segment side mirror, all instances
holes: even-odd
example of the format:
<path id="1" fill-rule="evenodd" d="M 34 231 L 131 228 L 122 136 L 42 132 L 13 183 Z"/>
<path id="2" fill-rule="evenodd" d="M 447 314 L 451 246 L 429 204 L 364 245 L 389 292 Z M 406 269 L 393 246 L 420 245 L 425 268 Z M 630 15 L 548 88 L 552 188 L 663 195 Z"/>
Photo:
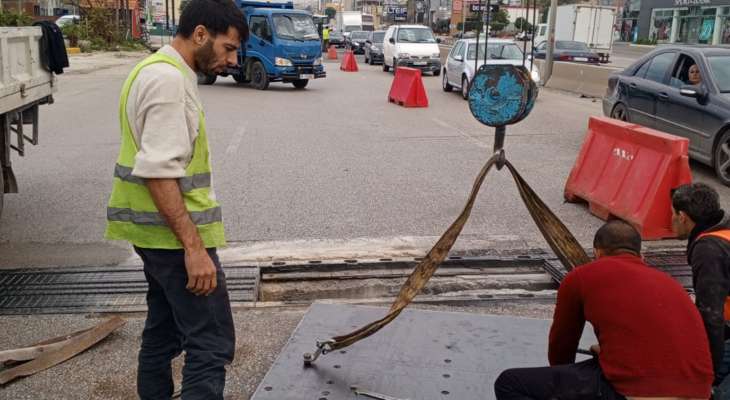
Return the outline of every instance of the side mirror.
<path id="1" fill-rule="evenodd" d="M 461 55 L 457 55 L 454 57 L 454 61 L 455 60 L 459 62 L 463 62 L 464 60 L 463 56 Z"/>
<path id="2" fill-rule="evenodd" d="M 389 43 L 394 44 L 395 44 L 395 40 L 392 36 L 389 40 Z"/>
<path id="3" fill-rule="evenodd" d="M 707 96 L 707 94 L 703 87 L 699 85 L 683 85 L 680 89 L 680 93 L 682 96 L 695 98 L 701 102 L 705 100 Z"/>

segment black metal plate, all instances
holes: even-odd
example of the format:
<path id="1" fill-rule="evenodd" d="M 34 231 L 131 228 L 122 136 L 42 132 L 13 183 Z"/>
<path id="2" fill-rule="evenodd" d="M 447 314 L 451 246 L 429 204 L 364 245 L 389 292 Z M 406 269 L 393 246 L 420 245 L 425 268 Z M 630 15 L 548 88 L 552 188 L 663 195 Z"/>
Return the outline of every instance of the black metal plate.
<path id="1" fill-rule="evenodd" d="M 355 395 L 349 387 L 354 386 L 398 398 L 416 400 L 485 400 L 494 398 L 493 384 L 500 372 L 509 367 L 547 366 L 547 340 L 550 321 L 534 319 L 408 309 L 392 323 L 377 334 L 341 351 L 321 356 L 311 368 L 304 368 L 302 360 L 303 353 L 313 351 L 317 340 L 348 332 L 385 315 L 387 308 L 314 303 L 310 308 L 254 394 L 251 400 L 324 400 L 367 399 Z M 596 342 L 592 333 L 584 334 L 583 348 Z"/>
<path id="2" fill-rule="evenodd" d="M 0 271 L 0 315 L 107 312 L 146 311 L 146 299 L 147 283 L 140 265 L 130 267 L 89 267 L 35 268 Z M 259 273 L 258 267 L 242 266 L 224 266 L 229 295 L 232 302 L 256 302 Z"/>

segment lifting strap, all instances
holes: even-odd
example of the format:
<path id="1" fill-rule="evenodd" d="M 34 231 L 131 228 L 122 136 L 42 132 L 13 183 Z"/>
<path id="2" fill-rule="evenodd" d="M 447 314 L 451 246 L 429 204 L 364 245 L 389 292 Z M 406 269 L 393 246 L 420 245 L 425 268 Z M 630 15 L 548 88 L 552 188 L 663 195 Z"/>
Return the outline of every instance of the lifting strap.
<path id="1" fill-rule="evenodd" d="M 477 196 L 486 176 L 495 165 L 501 170 L 504 165 L 508 168 L 518 188 L 520 195 L 530 214 L 550 247 L 568 271 L 578 266 L 589 262 L 590 260 L 584 249 L 566 227 L 554 214 L 525 181 L 510 162 L 506 160 L 503 150 L 498 146 L 495 153 L 487 162 L 478 175 L 464 209 L 424 258 L 416 267 L 402 287 L 388 314 L 384 317 L 348 334 L 334 337 L 330 340 L 318 342 L 315 354 L 308 353 L 304 355 L 304 361 L 307 366 L 313 362 L 322 354 L 347 347 L 374 334 L 391 322 L 406 308 L 427 283 L 438 267 L 446 258 L 468 220 Z"/>

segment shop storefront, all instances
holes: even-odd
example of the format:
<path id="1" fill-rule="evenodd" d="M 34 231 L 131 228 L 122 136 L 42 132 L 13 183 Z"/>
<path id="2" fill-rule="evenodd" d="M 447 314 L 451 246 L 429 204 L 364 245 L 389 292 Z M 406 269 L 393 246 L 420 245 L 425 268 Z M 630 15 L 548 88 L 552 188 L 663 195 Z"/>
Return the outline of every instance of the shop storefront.
<path id="1" fill-rule="evenodd" d="M 658 43 L 672 43 L 718 45 L 730 45 L 730 0 L 644 0 L 641 9 L 641 16 L 639 20 L 639 37 L 654 40 Z"/>

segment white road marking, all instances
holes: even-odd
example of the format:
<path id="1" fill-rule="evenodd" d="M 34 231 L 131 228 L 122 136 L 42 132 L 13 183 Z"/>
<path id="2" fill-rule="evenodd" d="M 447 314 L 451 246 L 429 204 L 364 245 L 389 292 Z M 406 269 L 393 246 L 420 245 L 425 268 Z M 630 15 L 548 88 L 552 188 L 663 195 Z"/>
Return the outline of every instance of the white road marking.
<path id="1" fill-rule="evenodd" d="M 483 142 L 463 131 L 457 127 L 449 125 L 449 124 L 437 118 L 431 118 L 434 122 L 444 128 L 453 130 L 461 136 L 474 144 L 478 147 L 486 149 L 492 148 L 491 145 Z"/>
<path id="2" fill-rule="evenodd" d="M 229 145 L 226 150 L 226 155 L 231 155 L 237 152 L 243 137 L 246 131 L 246 127 L 242 127 L 235 132 L 233 136 Z"/>

